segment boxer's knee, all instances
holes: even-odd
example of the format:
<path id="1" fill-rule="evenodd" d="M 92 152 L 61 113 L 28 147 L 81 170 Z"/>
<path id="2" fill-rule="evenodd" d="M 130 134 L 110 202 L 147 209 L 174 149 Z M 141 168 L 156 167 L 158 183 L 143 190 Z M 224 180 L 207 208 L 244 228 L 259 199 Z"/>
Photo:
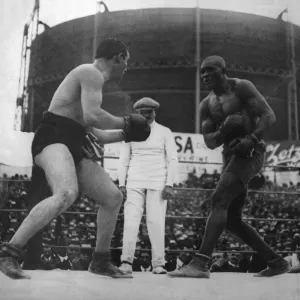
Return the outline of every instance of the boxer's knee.
<path id="1" fill-rule="evenodd" d="M 118 188 L 116 188 L 111 191 L 109 201 L 106 201 L 104 205 L 108 206 L 112 208 L 119 208 L 121 205 L 123 201 L 123 195 Z"/>
<path id="2" fill-rule="evenodd" d="M 63 189 L 57 192 L 56 195 L 58 199 L 58 211 L 59 213 L 63 212 L 69 208 L 79 196 L 79 192 L 78 187 L 72 187 L 74 188 L 69 188 Z"/>

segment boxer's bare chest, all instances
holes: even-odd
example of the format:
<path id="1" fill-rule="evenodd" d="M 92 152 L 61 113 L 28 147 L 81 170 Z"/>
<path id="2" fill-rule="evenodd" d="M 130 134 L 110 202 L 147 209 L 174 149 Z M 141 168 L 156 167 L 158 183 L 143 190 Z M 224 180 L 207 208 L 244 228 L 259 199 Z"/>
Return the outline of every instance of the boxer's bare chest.
<path id="1" fill-rule="evenodd" d="M 213 93 L 211 94 L 209 98 L 208 105 L 211 117 L 212 117 L 213 121 L 218 122 L 216 123 L 221 122 L 229 115 L 234 113 L 239 112 L 242 110 L 242 103 L 241 101 L 235 93 L 235 92 L 230 91 L 218 96 Z"/>

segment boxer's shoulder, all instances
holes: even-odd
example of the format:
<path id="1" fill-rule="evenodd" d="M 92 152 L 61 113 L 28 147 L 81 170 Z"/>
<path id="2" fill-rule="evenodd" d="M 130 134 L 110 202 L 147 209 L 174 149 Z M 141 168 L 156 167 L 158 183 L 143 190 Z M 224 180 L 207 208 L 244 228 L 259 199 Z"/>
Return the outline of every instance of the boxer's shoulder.
<path id="1" fill-rule="evenodd" d="M 200 111 L 204 109 L 208 109 L 209 105 L 209 103 L 211 100 L 213 96 L 213 94 L 211 91 L 200 103 L 199 107 Z"/>
<path id="2" fill-rule="evenodd" d="M 248 93 L 252 91 L 256 88 L 255 87 L 253 83 L 249 80 L 245 79 L 234 78 L 232 82 L 234 86 L 236 92 L 239 93 Z"/>
<path id="3" fill-rule="evenodd" d="M 99 81 L 103 81 L 103 73 L 92 64 L 84 64 L 80 65 L 74 69 L 73 68 L 73 73 L 76 78 L 80 80 L 84 80 Z"/>

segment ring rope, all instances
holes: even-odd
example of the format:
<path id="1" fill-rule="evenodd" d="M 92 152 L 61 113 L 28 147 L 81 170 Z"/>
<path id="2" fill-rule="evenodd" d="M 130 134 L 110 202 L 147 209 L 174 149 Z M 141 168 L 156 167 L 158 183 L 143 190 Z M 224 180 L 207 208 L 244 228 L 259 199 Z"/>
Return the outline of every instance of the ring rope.
<path id="1" fill-rule="evenodd" d="M 300 195 L 300 192 L 293 192 L 275 191 L 264 191 L 256 190 L 250 189 L 252 190 L 248 190 L 248 194 L 250 191 L 250 193 L 267 194 L 275 194 L 292 195 Z M 172 189 L 177 190 L 181 190 L 198 191 L 213 191 L 216 189 L 212 189 L 194 188 L 183 188 L 175 187 Z"/>
<path id="2" fill-rule="evenodd" d="M 275 191 L 265 191 L 249 189 L 248 192 L 249 193 L 268 194 L 290 195 L 300 195 L 300 191 L 298 192 L 293 192 L 279 191 L 273 190 Z M 207 192 L 211 192 L 215 190 L 215 189 L 194 188 L 180 187 L 175 187 L 177 186 L 173 187 L 173 190 L 183 191 L 187 191 L 200 192 L 200 191 Z M 9 182 L 9 181 L 16 182 L 30 182 L 30 180 L 14 180 L 0 179 L 0 181 Z"/>
<path id="3" fill-rule="evenodd" d="M 62 248 L 79 249 L 77 248 L 84 249 L 90 249 L 94 250 L 96 248 L 94 247 L 87 247 L 61 246 L 51 244 L 47 244 L 43 243 L 44 247 L 55 248 Z M 252 253 L 257 253 L 256 251 L 250 250 L 222 250 L 220 249 L 213 252 L 214 253 Z M 180 249 L 176 250 L 172 249 L 167 249 L 166 247 L 165 252 L 174 253 L 178 253 L 178 252 L 182 253 L 184 252 L 191 253 L 196 253 L 200 251 L 198 250 Z M 300 253 L 300 250 L 291 251 L 289 250 L 277 251 L 275 252 L 279 253 L 292 253 L 290 254 L 296 253 Z M 153 249 L 145 248 L 141 249 L 137 248 L 136 250 L 142 252 L 151 252 L 152 250 Z M 122 250 L 122 247 L 117 247 L 113 248 L 110 248 L 111 251 L 116 250 Z"/>
<path id="4" fill-rule="evenodd" d="M 293 222 L 300 222 L 299 218 L 292 219 L 282 218 L 271 218 L 273 219 L 267 218 L 256 218 L 246 217 L 242 219 L 244 220 L 253 221 L 270 221 L 270 222 L 274 221 Z M 203 219 L 207 219 L 209 217 L 197 216 L 180 216 L 166 215 L 167 220 L 168 219 L 199 219 L 199 220 Z M 86 212 L 70 211 L 66 211 L 61 214 L 76 214 L 81 215 L 79 214 L 86 215 L 97 215 L 97 212 Z M 0 213 L 1 211 L 8 212 L 28 212 L 28 210 L 26 209 L 0 209 Z M 119 214 L 119 217 L 124 217 L 124 214 Z M 143 213 L 143 217 L 146 217 L 145 213 L 144 215 Z"/>

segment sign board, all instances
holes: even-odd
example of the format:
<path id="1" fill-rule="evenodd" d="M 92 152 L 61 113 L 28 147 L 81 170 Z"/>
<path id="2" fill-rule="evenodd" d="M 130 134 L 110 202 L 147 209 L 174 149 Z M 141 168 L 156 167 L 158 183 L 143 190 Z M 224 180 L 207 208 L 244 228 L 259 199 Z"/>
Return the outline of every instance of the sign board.
<path id="1" fill-rule="evenodd" d="M 218 149 L 212 150 L 208 149 L 204 143 L 203 136 L 199 134 L 177 133 L 173 133 L 177 149 L 179 163 L 179 167 L 177 179 L 177 182 L 181 182 L 186 179 L 188 173 L 192 172 L 195 169 L 197 176 L 200 176 L 203 172 L 205 168 L 209 174 L 215 169 L 220 170 L 222 160 L 221 153 L 222 149 L 220 146 Z M 114 158 L 106 158 L 104 161 L 104 166 L 105 170 L 109 173 L 113 180 L 116 180 L 118 177 L 118 159 L 120 152 L 121 143 L 115 143 L 113 144 L 105 145 L 105 156 L 112 157 Z"/>

